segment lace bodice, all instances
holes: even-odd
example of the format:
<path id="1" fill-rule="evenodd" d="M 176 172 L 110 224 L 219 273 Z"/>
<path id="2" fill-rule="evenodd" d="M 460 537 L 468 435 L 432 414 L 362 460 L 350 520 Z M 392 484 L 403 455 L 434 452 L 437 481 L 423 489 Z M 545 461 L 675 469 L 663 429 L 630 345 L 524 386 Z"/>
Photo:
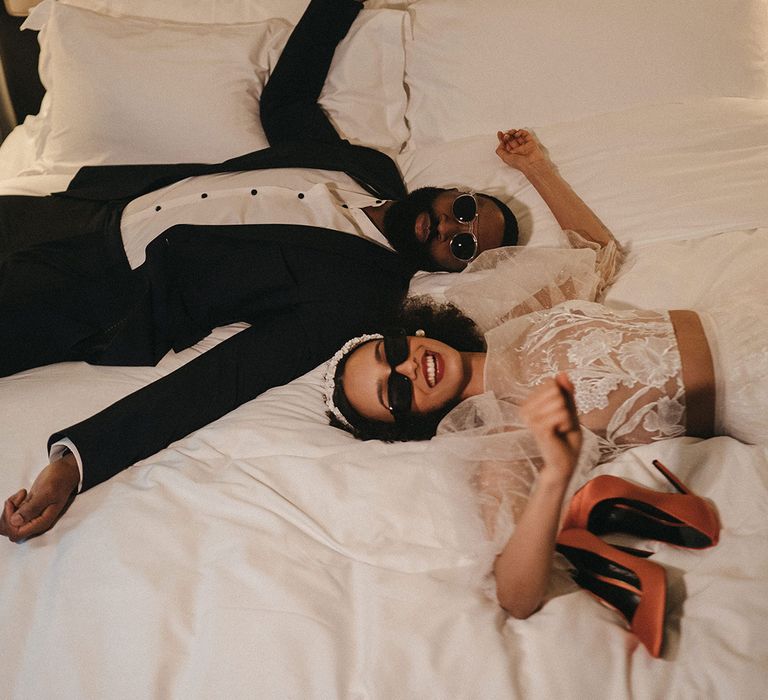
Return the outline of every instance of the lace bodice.
<path id="1" fill-rule="evenodd" d="M 545 378 L 566 370 L 574 384 L 577 410 L 582 424 L 598 436 L 602 461 L 622 449 L 684 434 L 685 404 L 680 358 L 673 329 L 667 313 L 642 311 L 615 311 L 598 304 L 581 301 L 572 301 L 506 323 L 487 334 L 488 352 L 485 375 L 486 389 L 492 391 L 499 400 L 517 403 Z"/>

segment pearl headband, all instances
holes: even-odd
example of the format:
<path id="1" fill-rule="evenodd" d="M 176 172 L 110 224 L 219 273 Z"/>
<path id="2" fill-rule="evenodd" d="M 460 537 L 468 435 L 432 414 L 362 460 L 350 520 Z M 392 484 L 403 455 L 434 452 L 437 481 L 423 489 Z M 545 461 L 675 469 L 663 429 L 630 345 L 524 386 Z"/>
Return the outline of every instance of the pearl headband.
<path id="1" fill-rule="evenodd" d="M 328 362 L 324 378 L 324 401 L 329 412 L 345 427 L 352 430 L 354 428 L 333 401 L 333 397 L 335 389 L 335 377 L 337 368 L 340 361 L 350 352 L 366 342 L 383 338 L 382 334 L 365 334 L 349 340 L 338 350 Z"/>

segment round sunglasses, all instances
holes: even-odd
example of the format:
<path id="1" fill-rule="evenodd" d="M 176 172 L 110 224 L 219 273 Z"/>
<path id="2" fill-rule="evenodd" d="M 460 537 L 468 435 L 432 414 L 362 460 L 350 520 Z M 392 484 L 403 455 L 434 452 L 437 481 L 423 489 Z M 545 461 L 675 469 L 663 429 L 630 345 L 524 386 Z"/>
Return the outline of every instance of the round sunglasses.
<path id="1" fill-rule="evenodd" d="M 473 225 L 479 214 L 478 203 L 474 193 L 462 193 L 457 196 L 452 205 L 452 213 L 455 219 L 461 223 L 469 225 L 469 231 L 455 234 L 449 242 L 450 250 L 454 257 L 464 262 L 470 262 L 478 255 L 478 241 L 473 229 Z"/>

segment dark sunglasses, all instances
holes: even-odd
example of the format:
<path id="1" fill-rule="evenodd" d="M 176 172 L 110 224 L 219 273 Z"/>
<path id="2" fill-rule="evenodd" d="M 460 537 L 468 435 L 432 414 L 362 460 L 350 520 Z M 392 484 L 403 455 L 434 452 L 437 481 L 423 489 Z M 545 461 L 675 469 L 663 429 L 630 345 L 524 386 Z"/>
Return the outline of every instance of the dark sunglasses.
<path id="1" fill-rule="evenodd" d="M 413 392 L 412 382 L 409 378 L 397 372 L 395 368 L 407 359 L 409 355 L 408 339 L 405 330 L 401 328 L 387 330 L 383 335 L 384 353 L 391 370 L 387 383 L 388 397 L 388 408 L 397 422 L 407 418 L 411 411 Z"/>
<path id="2" fill-rule="evenodd" d="M 461 223 L 470 225 L 469 232 L 462 232 L 454 235 L 450 241 L 450 250 L 454 257 L 467 263 L 476 257 L 478 250 L 478 242 L 473 230 L 473 222 L 478 218 L 478 204 L 475 195 L 470 193 L 461 193 L 455 199 L 452 206 L 452 212 L 455 219 Z"/>

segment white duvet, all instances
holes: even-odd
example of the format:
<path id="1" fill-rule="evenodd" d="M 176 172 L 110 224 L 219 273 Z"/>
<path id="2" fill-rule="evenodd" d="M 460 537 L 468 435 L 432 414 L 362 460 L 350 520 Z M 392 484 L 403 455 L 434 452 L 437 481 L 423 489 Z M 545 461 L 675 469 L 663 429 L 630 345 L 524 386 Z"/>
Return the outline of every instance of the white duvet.
<path id="1" fill-rule="evenodd" d="M 439 487 L 445 473 L 431 460 L 429 443 L 402 445 L 359 443 L 324 422 L 319 368 L 287 386 L 274 389 L 78 498 L 52 532 L 19 545 L 0 540 L 0 688 L 13 698 L 191 697 L 262 698 L 757 698 L 763 696 L 768 673 L 768 451 L 727 438 L 703 441 L 681 438 L 633 450 L 601 469 L 665 490 L 649 463 L 658 457 L 698 492 L 716 502 L 724 526 L 719 546 L 699 553 L 646 542 L 667 570 L 670 587 L 664 658 L 653 660 L 615 614 L 564 580 L 560 594 L 527 621 L 510 620 L 482 594 L 472 546 L 447 527 L 452 513 L 469 507 L 470 493 Z M 629 259 L 607 302 L 621 306 L 690 307 L 714 281 L 725 285 L 730 276 L 764 275 L 768 257 L 768 103 L 755 100 L 712 100 L 641 108 L 543 127 L 536 131 L 569 181 L 630 249 Z M 0 493 L 3 497 L 28 484 L 46 461 L 46 438 L 55 429 L 75 422 L 194 356 L 238 328 L 229 327 L 154 368 L 99 368 L 77 363 L 55 365 L 0 379 Z M 503 195 L 520 215 L 524 238 L 535 245 L 559 244 L 556 227 L 521 177 L 496 162 L 492 135 L 417 150 L 402 158 L 408 184 L 468 184 Z M 3 182 L 2 193 L 45 192 L 65 187 L 66 180 L 16 179 Z M 440 294 L 444 275 L 421 277 L 413 288 Z"/>

